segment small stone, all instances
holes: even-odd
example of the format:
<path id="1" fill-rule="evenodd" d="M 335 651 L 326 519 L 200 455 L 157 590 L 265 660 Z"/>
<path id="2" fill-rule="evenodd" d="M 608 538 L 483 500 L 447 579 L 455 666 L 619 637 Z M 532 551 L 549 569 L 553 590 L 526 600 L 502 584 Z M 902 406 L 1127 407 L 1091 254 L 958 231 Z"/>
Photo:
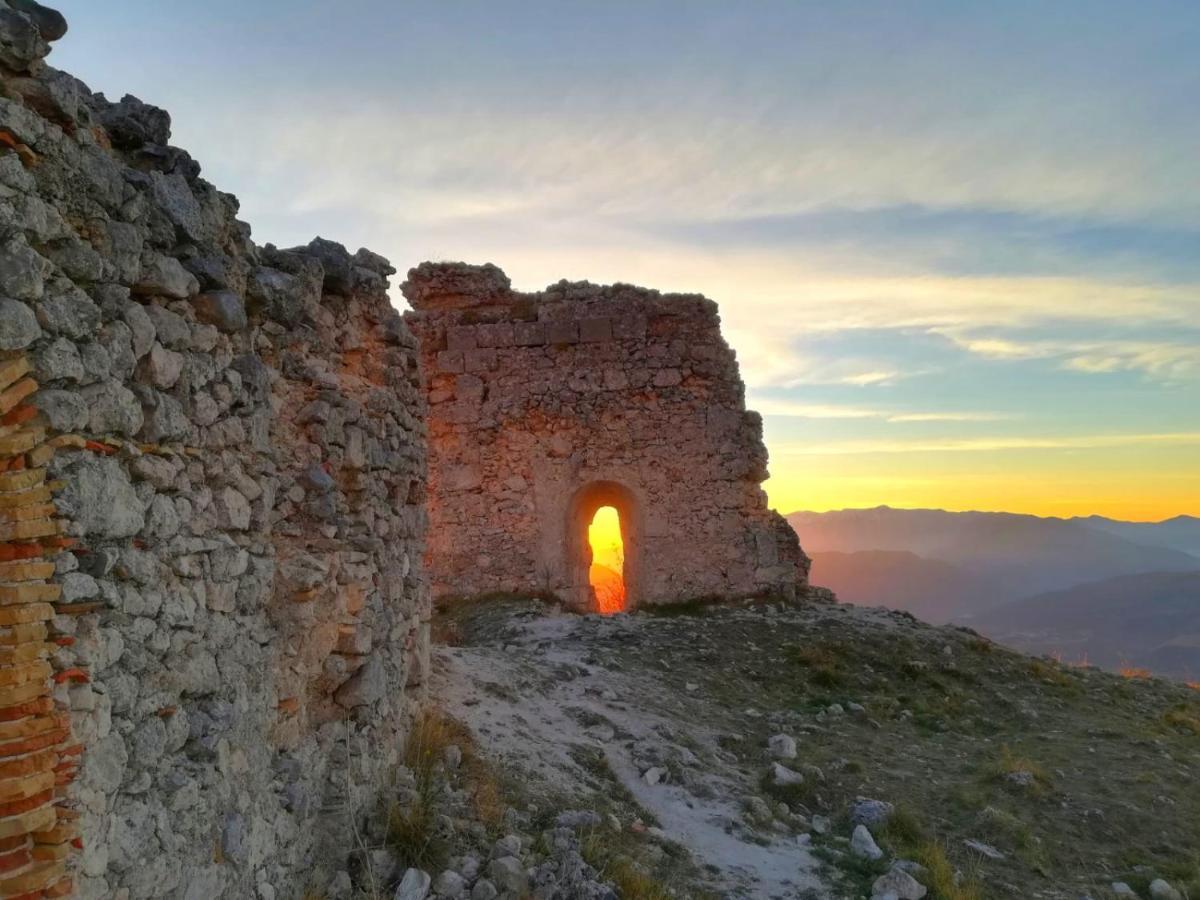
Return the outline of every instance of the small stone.
<path id="1" fill-rule="evenodd" d="M 599 826 L 603 820 L 599 813 L 591 810 L 574 810 L 561 812 L 555 819 L 557 826 L 576 830 L 584 828 L 594 828 Z M 620 830 L 620 824 L 618 820 L 616 830 Z"/>
<path id="2" fill-rule="evenodd" d="M 442 872 L 433 883 L 433 889 L 439 897 L 458 898 L 465 894 L 466 886 L 466 880 L 458 873 L 449 869 Z"/>
<path id="3" fill-rule="evenodd" d="M 84 367 L 78 348 L 74 342 L 66 338 L 59 338 L 40 348 L 32 357 L 40 383 L 45 383 L 62 380 L 79 381 L 84 378 Z"/>
<path id="4" fill-rule="evenodd" d="M 52 264 L 29 247 L 24 237 L 16 237 L 0 245 L 0 258 L 5 262 L 0 267 L 0 295 L 19 300 L 36 300 L 42 297 L 45 286 L 44 279 L 50 275 Z"/>
<path id="5" fill-rule="evenodd" d="M 0 350 L 12 350 L 23 349 L 36 340 L 42 334 L 34 312 L 25 304 L 9 298 L 0 298 Z"/>
<path id="6" fill-rule="evenodd" d="M 818 814 L 811 817 L 811 825 L 813 832 L 819 835 L 825 835 L 830 831 L 831 823 L 829 819 L 825 816 Z"/>
<path id="7" fill-rule="evenodd" d="M 64 433 L 74 432 L 85 427 L 89 418 L 89 410 L 87 404 L 79 394 L 70 391 L 51 389 L 43 389 L 34 395 L 33 402 L 46 418 L 53 430 Z"/>
<path id="8" fill-rule="evenodd" d="M 187 321 L 181 316 L 161 306 L 147 306 L 143 308 L 153 326 L 158 340 L 162 345 L 174 349 L 186 349 L 191 333 Z"/>
<path id="9" fill-rule="evenodd" d="M 349 900 L 353 891 L 353 883 L 349 874 L 344 870 L 340 870 L 333 876 L 325 890 L 325 892 L 329 900 Z"/>
<path id="10" fill-rule="evenodd" d="M 147 295 L 156 295 L 179 299 L 185 299 L 199 291 L 199 280 L 182 266 L 179 260 L 159 254 L 144 254 L 140 276 L 133 288 L 134 294 Z"/>
<path id="11" fill-rule="evenodd" d="M 53 334 L 60 334 L 73 340 L 79 340 L 96 335 L 102 319 L 100 308 L 81 290 L 73 287 L 66 291 L 52 295 L 48 294 L 37 306 L 36 317 L 42 328 Z"/>
<path id="12" fill-rule="evenodd" d="M 1151 882 L 1149 889 L 1151 900 L 1185 900 L 1182 893 L 1166 881 L 1160 878 Z"/>
<path id="13" fill-rule="evenodd" d="M 80 395 L 89 408 L 88 430 L 97 435 L 119 434 L 132 437 L 142 428 L 144 419 L 142 408 L 136 396 L 122 384 L 114 380 L 84 388 Z"/>
<path id="14" fill-rule="evenodd" d="M 797 755 L 797 746 L 794 738 L 789 735 L 783 734 L 778 734 L 768 739 L 768 749 L 771 755 L 778 759 L 794 759 Z"/>
<path id="15" fill-rule="evenodd" d="M 61 582 L 62 587 L 61 600 L 68 603 L 91 599 L 99 594 L 99 587 L 93 576 L 80 572 L 72 572 L 62 577 Z"/>
<path id="16" fill-rule="evenodd" d="M 67 33 L 68 27 L 65 17 L 59 12 L 33 0 L 8 0 L 8 5 L 14 9 L 28 16 L 36 27 L 42 38 L 49 42 L 59 40 Z"/>
<path id="17" fill-rule="evenodd" d="M 772 783 L 778 786 L 786 786 L 803 784 L 805 780 L 803 775 L 778 763 L 772 763 L 771 776 Z"/>
<path id="18" fill-rule="evenodd" d="M 509 834 L 497 840 L 493 846 L 492 851 L 492 856 L 497 858 L 506 856 L 519 857 L 521 852 L 522 843 L 520 837 L 514 834 Z"/>
<path id="19" fill-rule="evenodd" d="M 241 297 L 232 291 L 224 290 L 200 294 L 193 298 L 192 303 L 198 318 L 201 322 L 215 326 L 222 332 L 231 333 L 246 329 L 248 322 L 245 305 Z"/>
<path id="20" fill-rule="evenodd" d="M 869 830 L 864 825 L 856 825 L 850 840 L 850 848 L 853 853 L 861 857 L 872 860 L 882 859 L 883 852 L 878 846 Z"/>
<path id="21" fill-rule="evenodd" d="M 643 780 L 650 785 L 656 785 L 660 783 L 667 774 L 667 770 L 661 767 L 652 767 L 642 774 Z"/>
<path id="22" fill-rule="evenodd" d="M 480 879 L 473 887 L 471 893 L 471 900 L 495 900 L 499 893 L 497 889 L 492 882 L 486 879 Z"/>
<path id="23" fill-rule="evenodd" d="M 421 869 L 409 868 L 405 873 L 395 891 L 394 900 L 424 900 L 428 896 L 431 885 L 431 877 Z"/>
<path id="24" fill-rule="evenodd" d="M 182 354 L 167 349 L 160 344 L 156 342 L 150 352 L 147 362 L 147 371 L 153 384 L 158 388 L 165 390 L 171 388 L 178 380 L 182 371 L 184 360 Z"/>
<path id="25" fill-rule="evenodd" d="M 901 900 L 922 900 L 927 892 L 927 888 L 906 872 L 893 867 L 890 871 L 876 879 L 872 886 L 872 895 L 874 899 L 889 895 Z"/>
<path id="26" fill-rule="evenodd" d="M 863 825 L 869 828 L 877 828 L 885 824 L 891 817 L 894 812 L 894 805 L 885 801 L 859 797 L 850 808 L 849 818 L 852 825 Z"/>
<path id="27" fill-rule="evenodd" d="M 511 892 L 517 896 L 522 896 L 528 890 L 528 876 L 520 860 L 512 856 L 506 856 L 491 860 L 488 870 L 489 878 L 502 890 Z"/>
<path id="28" fill-rule="evenodd" d="M 387 688 L 386 675 L 383 664 L 377 656 L 372 656 L 359 671 L 336 691 L 334 698 L 338 704 L 348 709 L 370 705 L 383 698 Z"/>
<path id="29" fill-rule="evenodd" d="M 965 846 L 989 859 L 996 860 L 1004 860 L 1005 854 L 993 847 L 989 845 L 979 841 L 969 839 L 963 841 Z"/>

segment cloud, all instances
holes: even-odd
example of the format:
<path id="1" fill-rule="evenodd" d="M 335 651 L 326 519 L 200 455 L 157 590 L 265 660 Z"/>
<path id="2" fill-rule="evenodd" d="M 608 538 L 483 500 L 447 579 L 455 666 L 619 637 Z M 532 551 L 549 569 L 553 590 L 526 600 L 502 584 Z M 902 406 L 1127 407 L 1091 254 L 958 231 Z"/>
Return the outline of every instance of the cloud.
<path id="1" fill-rule="evenodd" d="M 1026 450 L 1090 450 L 1121 447 L 1176 446 L 1200 445 L 1200 432 L 1176 432 L 1168 433 L 1121 434 L 1051 437 L 1019 436 L 960 439 L 912 440 L 869 439 L 840 442 L 791 443 L 773 446 L 773 456 L 936 453 L 960 453 Z"/>
<path id="2" fill-rule="evenodd" d="M 932 411 L 928 412 L 900 412 L 853 405 L 808 403 L 776 398 L 751 398 L 750 406 L 762 414 L 779 417 L 814 419 L 868 419 L 891 423 L 956 422 L 991 422 L 1007 420 L 1013 417 L 1005 414 L 985 412 Z"/>
<path id="3" fill-rule="evenodd" d="M 902 377 L 903 373 L 893 370 L 888 371 L 871 371 L 845 376 L 839 379 L 839 383 L 850 385 L 861 386 L 877 385 L 890 383 Z"/>
<path id="4" fill-rule="evenodd" d="M 1185 342 L 1123 338 L 1092 340 L 1053 338 L 1026 338 L 1022 339 L 978 338 L 950 333 L 953 343 L 969 352 L 989 359 L 1018 361 L 1039 359 L 1056 360 L 1062 369 L 1091 374 L 1105 374 L 1124 371 L 1137 372 L 1164 382 L 1183 381 L 1200 375 L 1200 334 L 1190 338 Z"/>

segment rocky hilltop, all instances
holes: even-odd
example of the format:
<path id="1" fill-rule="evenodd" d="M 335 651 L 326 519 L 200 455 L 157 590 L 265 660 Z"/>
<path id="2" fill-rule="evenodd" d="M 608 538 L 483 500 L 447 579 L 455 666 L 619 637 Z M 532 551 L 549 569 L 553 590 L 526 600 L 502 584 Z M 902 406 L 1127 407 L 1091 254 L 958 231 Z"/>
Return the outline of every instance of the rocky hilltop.
<path id="1" fill-rule="evenodd" d="M 296 898 L 345 862 L 360 817 L 392 770 L 424 675 L 429 597 L 420 565 L 424 536 L 424 425 L 415 340 L 388 302 L 388 261 L 323 239 L 289 250 L 256 246 L 233 198 L 202 179 L 200 163 L 170 143 L 170 115 L 131 96 L 113 102 L 44 62 L 50 43 L 66 32 L 62 17 L 28 0 L 9 0 L 0 11 L 0 898 Z"/>

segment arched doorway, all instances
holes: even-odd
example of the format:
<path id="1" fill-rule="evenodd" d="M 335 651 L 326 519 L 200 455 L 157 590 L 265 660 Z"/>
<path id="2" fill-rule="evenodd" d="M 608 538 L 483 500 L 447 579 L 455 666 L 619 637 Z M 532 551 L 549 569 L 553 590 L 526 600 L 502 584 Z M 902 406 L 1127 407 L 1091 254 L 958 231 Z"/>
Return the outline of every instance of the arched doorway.
<path id="1" fill-rule="evenodd" d="M 591 553 L 591 564 L 589 568 L 589 581 L 598 611 L 604 614 L 625 611 L 627 594 L 624 581 L 624 545 L 621 532 L 619 511 L 613 506 L 602 506 L 597 509 L 588 528 L 588 543 Z"/>
<path id="2" fill-rule="evenodd" d="M 583 610 L 610 613 L 625 611 L 637 604 L 638 537 L 640 529 L 640 510 L 635 497 L 629 489 L 615 482 L 597 481 L 586 485 L 577 491 L 570 505 L 567 526 L 568 548 L 575 605 Z"/>

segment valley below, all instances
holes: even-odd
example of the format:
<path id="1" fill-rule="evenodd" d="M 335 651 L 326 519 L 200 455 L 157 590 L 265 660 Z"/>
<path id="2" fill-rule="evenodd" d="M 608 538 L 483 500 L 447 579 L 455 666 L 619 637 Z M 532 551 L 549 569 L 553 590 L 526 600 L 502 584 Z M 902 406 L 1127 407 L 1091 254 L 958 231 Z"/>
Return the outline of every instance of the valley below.
<path id="1" fill-rule="evenodd" d="M 902 610 L 934 624 L 960 623 L 1025 652 L 1051 655 L 1076 665 L 1094 665 L 1114 671 L 1142 670 L 1186 681 L 1200 681 L 1200 519 L 1183 515 L 1160 523 L 1124 522 L 1101 518 L 1050 519 L 1001 513 L 952 513 L 939 510 L 905 510 L 884 508 L 819 513 L 795 513 L 787 517 L 813 559 L 812 581 L 833 590 L 842 602 Z"/>

